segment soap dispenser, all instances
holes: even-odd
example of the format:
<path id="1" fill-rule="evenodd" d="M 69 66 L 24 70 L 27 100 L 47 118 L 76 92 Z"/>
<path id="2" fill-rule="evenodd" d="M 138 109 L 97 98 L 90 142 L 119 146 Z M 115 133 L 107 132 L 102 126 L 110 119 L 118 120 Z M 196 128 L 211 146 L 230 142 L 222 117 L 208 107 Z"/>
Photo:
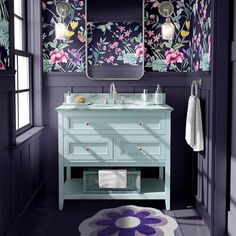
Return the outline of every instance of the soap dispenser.
<path id="1" fill-rule="evenodd" d="M 157 86 L 154 96 L 154 104 L 156 105 L 160 105 L 164 104 L 164 99 L 165 101 L 164 96 L 166 94 L 162 93 L 162 92 L 161 88 L 159 84 L 157 84 Z"/>
<path id="2" fill-rule="evenodd" d="M 69 90 L 65 96 L 65 103 L 68 104 L 72 103 L 73 99 L 72 95 L 70 91 Z"/>

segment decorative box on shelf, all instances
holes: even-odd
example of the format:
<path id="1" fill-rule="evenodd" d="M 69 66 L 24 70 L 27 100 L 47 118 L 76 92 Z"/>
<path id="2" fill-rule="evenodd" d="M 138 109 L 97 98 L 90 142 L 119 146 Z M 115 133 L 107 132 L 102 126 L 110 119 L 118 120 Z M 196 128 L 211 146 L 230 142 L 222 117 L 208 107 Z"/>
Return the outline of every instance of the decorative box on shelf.
<path id="1" fill-rule="evenodd" d="M 99 185 L 99 179 L 98 174 L 99 170 L 114 170 L 114 168 L 108 168 L 110 169 L 104 168 L 85 168 L 83 171 L 83 187 L 84 193 L 103 193 L 101 194 L 108 193 L 139 193 L 141 188 L 141 172 L 139 168 L 126 168 L 127 172 L 127 178 L 126 187 L 124 188 L 100 188 Z"/>

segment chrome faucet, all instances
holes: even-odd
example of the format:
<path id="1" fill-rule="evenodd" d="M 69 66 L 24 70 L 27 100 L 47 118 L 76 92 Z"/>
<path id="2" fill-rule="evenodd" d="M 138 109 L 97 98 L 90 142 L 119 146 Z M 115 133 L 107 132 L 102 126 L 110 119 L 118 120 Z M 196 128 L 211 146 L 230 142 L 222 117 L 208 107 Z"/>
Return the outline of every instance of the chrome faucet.
<path id="1" fill-rule="evenodd" d="M 115 96 L 115 95 L 117 92 L 114 82 L 113 81 L 110 85 L 110 94 L 112 94 L 112 99 L 114 105 L 116 103 Z"/>

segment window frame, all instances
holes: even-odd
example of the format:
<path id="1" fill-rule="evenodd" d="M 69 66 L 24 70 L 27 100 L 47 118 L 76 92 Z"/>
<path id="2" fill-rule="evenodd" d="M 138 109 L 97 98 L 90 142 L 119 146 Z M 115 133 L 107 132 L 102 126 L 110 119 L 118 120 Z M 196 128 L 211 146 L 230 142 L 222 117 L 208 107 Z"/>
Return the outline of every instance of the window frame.
<path id="1" fill-rule="evenodd" d="M 15 55 L 16 57 L 20 56 L 25 57 L 29 59 L 29 88 L 27 89 L 18 89 L 16 87 L 14 93 L 15 97 L 15 101 L 16 99 L 17 94 L 19 94 L 25 92 L 29 92 L 29 123 L 26 125 L 18 129 L 16 129 L 16 136 L 20 135 L 21 134 L 29 129 L 33 127 L 33 78 L 32 80 L 33 74 L 32 66 L 33 64 L 33 57 L 30 53 L 17 50 L 15 50 Z M 18 122 L 19 124 L 19 99 L 17 99 L 18 103 L 18 104 L 15 104 L 15 117 L 17 117 L 18 115 Z M 16 110 L 16 105 L 18 106 L 18 110 Z M 16 80 L 16 76 L 15 74 L 15 78 Z M 17 77 L 17 80 L 19 83 L 18 79 Z M 18 66 L 18 63 L 17 64 Z"/>
<path id="2" fill-rule="evenodd" d="M 15 59 L 16 57 L 18 61 L 18 56 L 20 56 L 28 58 L 29 62 L 29 88 L 27 89 L 19 89 L 15 87 L 14 93 L 14 97 L 15 105 L 14 107 L 15 113 L 14 111 L 15 116 L 15 132 L 16 136 L 18 136 L 25 132 L 34 126 L 33 118 L 33 54 L 29 53 L 28 50 L 28 41 L 27 18 L 27 2 L 26 0 L 22 0 L 21 8 L 22 16 L 20 16 L 14 13 L 14 23 L 15 21 L 15 17 L 22 21 L 22 50 L 16 49 L 15 48 L 15 41 L 14 44 L 14 57 Z M 19 126 L 19 100 L 16 96 L 21 93 L 23 93 L 24 92 L 29 92 L 29 123 L 22 127 L 17 129 L 16 122 L 16 120 L 18 120 L 18 126 Z M 19 82 L 16 74 L 15 75 L 15 81 L 17 78 L 17 82 Z M 13 6 L 13 10 L 14 12 L 14 8 Z M 17 66 L 18 68 L 18 64 L 17 62 Z M 18 104 L 16 104 L 17 100 Z M 18 119 L 16 119 L 17 116 L 18 118 Z M 17 69 L 16 66 L 15 69 Z M 15 83 L 16 85 L 16 80 Z M 18 109 L 15 108 L 17 107 Z"/>

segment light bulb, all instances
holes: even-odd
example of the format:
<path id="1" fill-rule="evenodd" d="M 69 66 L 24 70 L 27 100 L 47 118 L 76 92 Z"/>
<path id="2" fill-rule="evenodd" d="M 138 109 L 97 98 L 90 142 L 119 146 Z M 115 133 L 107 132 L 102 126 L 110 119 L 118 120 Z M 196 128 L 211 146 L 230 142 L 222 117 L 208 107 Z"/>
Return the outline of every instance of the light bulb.
<path id="1" fill-rule="evenodd" d="M 55 24 L 55 29 L 56 39 L 63 40 L 67 39 L 66 38 L 67 25 L 64 23 L 60 23 L 62 22 Z"/>
<path id="2" fill-rule="evenodd" d="M 169 18 L 167 18 L 165 23 L 162 26 L 162 39 L 166 40 L 170 40 L 174 39 L 175 29 L 174 25 L 171 22 Z"/>

